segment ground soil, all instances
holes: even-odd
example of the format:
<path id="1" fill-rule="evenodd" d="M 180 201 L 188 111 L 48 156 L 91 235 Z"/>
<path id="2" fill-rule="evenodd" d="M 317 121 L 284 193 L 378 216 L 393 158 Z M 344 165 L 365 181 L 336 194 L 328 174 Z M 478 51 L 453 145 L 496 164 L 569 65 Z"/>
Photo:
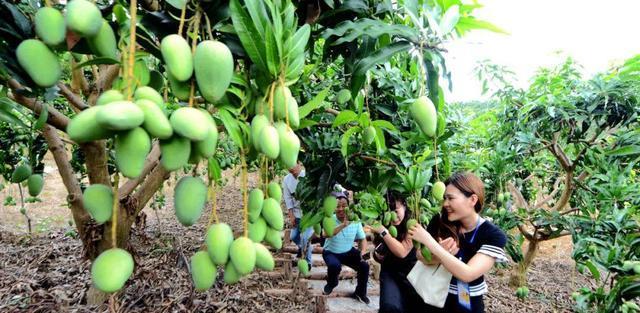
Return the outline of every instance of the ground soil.
<path id="1" fill-rule="evenodd" d="M 19 213 L 20 203 L 19 194 L 15 184 L 6 186 L 0 193 L 0 204 L 8 195 L 16 198 L 17 206 L 0 206 L 0 312 L 28 311 L 33 312 L 69 311 L 90 312 L 114 310 L 121 312 L 179 312 L 183 311 L 222 312 L 312 312 L 314 304 L 310 297 L 302 295 L 295 297 L 281 296 L 265 293 L 264 290 L 291 288 L 293 283 L 279 278 L 271 278 L 262 272 L 255 272 L 235 285 L 223 284 L 221 269 L 215 287 L 206 292 L 195 292 L 190 281 L 189 258 L 201 247 L 209 215 L 207 211 L 196 225 L 187 228 L 179 224 L 173 214 L 171 180 L 163 188 L 165 203 L 158 211 L 145 207 L 146 227 L 132 231 L 131 245 L 136 263 L 135 271 L 125 288 L 110 299 L 109 303 L 99 306 L 87 306 L 87 292 L 91 284 L 90 273 L 90 262 L 81 258 L 81 242 L 74 238 L 74 229 L 69 223 L 71 216 L 65 200 L 66 192 L 53 161 L 47 155 L 45 186 L 39 202 L 26 204 L 27 211 L 32 220 L 33 234 L 27 234 L 25 218 Z M 589 279 L 576 272 L 571 256 L 572 248 L 570 237 L 566 237 L 544 243 L 528 274 L 529 297 L 523 301 L 515 297 L 515 290 L 508 286 L 510 267 L 495 269 L 487 277 L 490 290 L 485 302 L 488 312 L 571 312 L 573 304 L 569 295 L 579 287 L 590 284 Z M 229 181 L 218 194 L 218 216 L 239 232 L 242 228 L 242 203 L 239 177 L 231 170 L 224 174 Z M 248 185 L 255 186 L 256 179 L 251 175 Z"/>

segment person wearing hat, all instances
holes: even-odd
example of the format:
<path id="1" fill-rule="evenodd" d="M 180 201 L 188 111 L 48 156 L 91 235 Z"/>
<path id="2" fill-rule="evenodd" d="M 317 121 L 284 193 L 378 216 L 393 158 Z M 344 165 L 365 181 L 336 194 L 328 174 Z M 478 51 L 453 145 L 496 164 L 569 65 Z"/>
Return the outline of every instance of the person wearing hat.
<path id="1" fill-rule="evenodd" d="M 370 300 L 367 296 L 367 285 L 369 274 L 369 265 L 363 258 L 362 254 L 366 252 L 366 246 L 367 244 L 364 230 L 360 222 L 350 222 L 345 211 L 348 206 L 348 196 L 343 192 L 333 192 L 332 195 L 337 198 L 338 202 L 334 217 L 337 226 L 334 229 L 333 234 L 325 234 L 327 237 L 323 249 L 323 258 L 328 268 L 327 281 L 323 291 L 325 295 L 329 295 L 338 284 L 338 278 L 343 264 L 357 270 L 357 285 L 352 297 L 369 305 Z M 354 240 L 358 240 L 358 250 L 354 246 Z"/>

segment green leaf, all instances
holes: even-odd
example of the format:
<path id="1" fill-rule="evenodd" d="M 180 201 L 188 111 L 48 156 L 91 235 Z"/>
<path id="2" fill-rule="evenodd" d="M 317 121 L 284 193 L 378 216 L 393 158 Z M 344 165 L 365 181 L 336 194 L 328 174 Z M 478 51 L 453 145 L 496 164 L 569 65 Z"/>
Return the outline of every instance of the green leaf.
<path id="1" fill-rule="evenodd" d="M 585 265 L 589 270 L 596 281 L 599 281 L 600 277 L 600 273 L 596 266 L 591 260 L 587 260 L 585 263 Z"/>
<path id="2" fill-rule="evenodd" d="M 393 124 L 388 121 L 384 120 L 376 120 L 372 122 L 372 125 L 378 128 L 386 129 L 393 132 L 397 132 L 397 130 Z"/>
<path id="3" fill-rule="evenodd" d="M 448 8 L 446 12 L 440 22 L 441 35 L 444 36 L 451 32 L 460 19 L 460 9 L 458 5 L 453 5 Z"/>
<path id="4" fill-rule="evenodd" d="M 92 59 L 81 63 L 75 66 L 74 69 L 77 69 L 93 65 L 112 64 L 116 64 L 121 63 L 117 60 L 112 58 L 106 57 L 96 57 Z"/>
<path id="5" fill-rule="evenodd" d="M 265 49 L 264 42 L 260 37 L 251 19 L 241 6 L 238 0 L 231 0 L 229 7 L 233 24 L 237 34 L 247 54 L 251 60 L 260 69 L 267 72 L 268 70 L 264 55 L 265 55 Z"/>
<path id="6" fill-rule="evenodd" d="M 631 155 L 640 154 L 640 146 L 634 145 L 627 145 L 629 146 L 625 146 L 608 151 L 606 154 L 610 156 L 626 156 Z"/>
<path id="7" fill-rule="evenodd" d="M 226 109 L 221 108 L 219 111 L 220 118 L 222 121 L 226 130 L 230 137 L 238 147 L 244 147 L 242 132 L 238 120 Z"/>
<path id="8" fill-rule="evenodd" d="M 306 46 L 308 42 L 310 35 L 310 27 L 308 23 L 299 28 L 296 32 L 292 38 L 290 38 L 289 44 L 287 48 L 286 56 L 291 59 L 295 59 L 301 54 L 303 54 Z"/>
<path id="9" fill-rule="evenodd" d="M 216 158 L 214 157 L 210 157 L 208 161 L 208 177 L 210 181 L 220 182 L 222 178 L 222 171 L 218 162 Z"/>
<path id="10" fill-rule="evenodd" d="M 338 24 L 335 28 L 329 29 L 322 33 L 322 37 L 326 39 L 332 36 L 335 36 L 339 38 L 331 45 L 339 45 L 346 42 L 351 42 L 363 37 L 377 38 L 383 35 L 397 36 L 416 43 L 419 41 L 419 35 L 416 30 L 403 25 L 391 24 L 383 21 L 366 18 L 365 18 L 354 21 L 345 21 Z"/>
<path id="11" fill-rule="evenodd" d="M 361 131 L 361 127 L 357 126 L 354 126 L 346 131 L 342 136 L 341 139 L 341 151 L 342 155 L 345 159 L 345 162 L 347 162 L 346 156 L 348 154 L 349 140 L 352 135 Z"/>
<path id="12" fill-rule="evenodd" d="M 307 212 L 302 218 L 300 222 L 300 229 L 306 229 L 312 226 L 321 222 L 324 216 L 323 210 L 315 213 L 311 212 Z"/>
<path id="13" fill-rule="evenodd" d="M 38 118 L 34 124 L 33 127 L 34 130 L 39 130 L 43 128 L 47 121 L 48 117 L 48 104 L 44 103 L 40 114 Z"/>
<path id="14" fill-rule="evenodd" d="M 269 18 L 265 7 L 263 1 L 259 0 L 246 0 L 245 3 L 248 12 L 253 22 L 253 24 L 260 37 L 265 38 L 265 27 L 269 22 Z"/>
<path id="15" fill-rule="evenodd" d="M 266 28 L 265 33 L 265 46 L 267 65 L 269 72 L 274 77 L 278 77 L 279 75 L 280 64 L 280 60 L 276 43 L 276 38 L 274 38 L 274 35 L 270 28 Z"/>
<path id="16" fill-rule="evenodd" d="M 489 22 L 472 18 L 474 17 L 462 16 L 459 20 L 456 26 L 456 30 L 462 35 L 467 32 L 471 30 L 486 30 L 491 31 L 497 33 L 506 34 L 510 34 L 502 29 L 496 26 Z"/>
<path id="17" fill-rule="evenodd" d="M 327 88 L 318 93 L 315 97 L 304 105 L 299 108 L 299 118 L 302 119 L 306 117 L 313 111 L 323 106 L 324 102 L 325 99 L 328 94 L 330 87 L 327 87 Z"/>
<path id="18" fill-rule="evenodd" d="M 16 104 L 8 98 L 0 98 L 0 121 L 26 128 L 26 126 L 22 120 L 16 116 L 15 108 Z"/>
<path id="19" fill-rule="evenodd" d="M 386 145 L 384 135 L 381 129 L 376 127 L 375 126 L 376 133 L 376 137 L 375 135 L 374 141 L 376 145 L 377 152 L 380 156 L 384 154 L 386 150 Z"/>
<path id="20" fill-rule="evenodd" d="M 313 126 L 317 125 L 318 123 L 317 121 L 309 119 L 304 119 L 300 121 L 300 124 L 298 128 L 296 129 L 302 129 Z"/>
<path id="21" fill-rule="evenodd" d="M 366 73 L 370 68 L 377 64 L 385 62 L 397 53 L 408 50 L 412 45 L 406 41 L 399 41 L 377 50 L 367 57 L 359 61 L 355 64 L 351 84 L 351 90 L 353 98 L 355 97 L 364 84 Z"/>
<path id="22" fill-rule="evenodd" d="M 347 123 L 357 121 L 358 117 L 358 115 L 354 112 L 350 110 L 342 110 L 336 117 L 332 125 L 332 127 L 336 127 Z"/>

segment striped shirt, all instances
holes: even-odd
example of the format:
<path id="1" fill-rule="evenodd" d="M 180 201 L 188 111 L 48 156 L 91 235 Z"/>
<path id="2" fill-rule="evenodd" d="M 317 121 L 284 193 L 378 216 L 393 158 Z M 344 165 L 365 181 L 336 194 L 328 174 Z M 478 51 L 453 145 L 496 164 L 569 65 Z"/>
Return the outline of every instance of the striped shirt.
<path id="1" fill-rule="evenodd" d="M 472 236 L 473 231 L 460 235 L 459 240 L 463 258 L 462 259 L 463 263 L 468 263 L 470 259 L 478 253 L 484 254 L 494 258 L 496 262 L 508 262 L 504 249 L 507 239 L 503 231 L 492 223 L 488 221 L 484 220 L 478 227 L 477 233 L 473 243 L 469 242 Z M 488 293 L 488 288 L 483 275 L 469 283 L 470 297 L 478 296 Z M 457 295 L 457 279 L 452 277 L 449 288 L 449 293 Z M 435 222 L 439 219 L 437 217 L 432 219 L 432 223 L 429 224 L 428 230 L 435 238 L 437 235 Z"/>
<path id="2" fill-rule="evenodd" d="M 332 237 L 330 237 L 325 240 L 324 249 L 334 253 L 339 254 L 347 252 L 353 248 L 355 240 L 360 240 L 365 239 L 365 234 L 361 223 L 357 222 L 353 222 Z M 333 217 L 337 225 L 341 224 L 334 213 Z"/>

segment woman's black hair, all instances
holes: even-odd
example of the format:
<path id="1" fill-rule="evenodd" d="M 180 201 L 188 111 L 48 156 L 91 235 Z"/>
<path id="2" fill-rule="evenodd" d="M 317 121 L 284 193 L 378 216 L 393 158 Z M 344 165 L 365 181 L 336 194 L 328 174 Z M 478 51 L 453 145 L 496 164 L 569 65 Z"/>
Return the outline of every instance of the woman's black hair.
<path id="1" fill-rule="evenodd" d="M 400 224 L 396 225 L 397 234 L 396 239 L 400 241 L 404 240 L 407 233 L 407 229 L 406 224 L 410 217 L 409 210 L 405 197 L 401 194 L 390 190 L 386 194 L 386 198 L 388 207 L 391 212 L 396 211 L 396 202 L 401 202 L 405 209 L 405 213 L 403 219 Z"/>

